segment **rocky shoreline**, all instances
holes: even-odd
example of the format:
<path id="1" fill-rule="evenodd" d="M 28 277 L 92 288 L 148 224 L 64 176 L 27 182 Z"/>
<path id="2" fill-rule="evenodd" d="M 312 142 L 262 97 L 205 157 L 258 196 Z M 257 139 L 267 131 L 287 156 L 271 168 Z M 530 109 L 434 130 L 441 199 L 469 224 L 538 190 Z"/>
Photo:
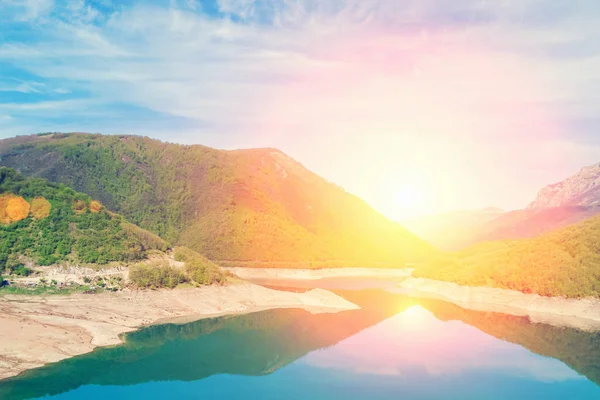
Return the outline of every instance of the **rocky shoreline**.
<path id="1" fill-rule="evenodd" d="M 496 312 L 519 316 L 527 316 L 533 322 L 543 323 L 555 326 L 569 327 L 589 331 L 600 331 L 600 300 L 592 298 L 582 299 L 570 299 L 555 297 L 546 297 L 534 294 L 526 294 L 518 291 L 487 287 L 473 287 L 461 286 L 454 283 L 421 278 L 415 278 L 411 277 L 401 282 L 397 291 L 413 297 L 433 298 L 450 302 L 467 309 L 482 311 Z"/>
<path id="2" fill-rule="evenodd" d="M 356 277 L 369 278 L 394 278 L 398 280 L 395 289 L 381 288 L 396 293 L 400 293 L 415 297 L 443 300 L 470 310 L 496 312 L 519 316 L 528 316 L 531 321 L 558 326 L 569 327 L 589 331 L 600 331 L 600 299 L 570 299 L 555 297 L 546 297 L 533 294 L 526 294 L 518 291 L 488 287 L 473 287 L 461 286 L 454 283 L 422 278 L 411 277 L 412 270 L 408 268 L 396 269 L 345 268 L 337 269 L 304 270 L 259 268 L 243 269 L 229 269 L 239 276 L 256 282 L 265 281 L 274 283 L 279 279 L 289 285 L 295 281 L 302 282 L 305 287 L 317 287 L 319 279 Z M 305 284 L 311 281 L 315 283 Z"/>

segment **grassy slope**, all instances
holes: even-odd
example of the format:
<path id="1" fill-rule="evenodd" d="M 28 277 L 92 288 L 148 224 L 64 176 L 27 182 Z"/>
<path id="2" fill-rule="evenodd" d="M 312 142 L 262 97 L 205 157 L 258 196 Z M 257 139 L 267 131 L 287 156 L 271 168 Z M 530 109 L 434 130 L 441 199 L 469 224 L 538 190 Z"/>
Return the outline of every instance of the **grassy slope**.
<path id="1" fill-rule="evenodd" d="M 24 203 L 36 204 L 43 196 L 45 203 L 51 207 L 37 219 L 33 206 L 25 218 L 18 221 L 6 221 L 0 224 L 0 270 L 17 268 L 22 261 L 23 256 L 41 265 L 49 265 L 57 262 L 68 261 L 103 264 L 112 261 L 131 261 L 144 258 L 148 249 L 166 250 L 166 242 L 152 234 L 126 222 L 123 217 L 109 212 L 103 209 L 93 213 L 89 206 L 95 203 L 86 195 L 75 191 L 63 185 L 52 184 L 42 179 L 32 178 L 25 178 L 12 169 L 0 167 L 0 197 L 13 196 Z M 76 211 L 74 204 L 80 204 L 82 210 Z"/>
<path id="2" fill-rule="evenodd" d="M 456 282 L 463 285 L 500 287 L 548 296 L 585 297 L 589 296 L 600 297 L 600 216 L 596 216 L 579 223 L 563 228 L 533 239 L 502 241 L 483 243 L 455 253 L 446 253 L 417 268 L 414 273 L 415 276 Z"/>
<path id="3" fill-rule="evenodd" d="M 185 245 L 214 260 L 256 261 L 333 261 L 340 264 L 370 264 L 385 262 L 397 265 L 420 257 L 431 250 L 430 246 L 397 224 L 391 222 L 376 212 L 363 201 L 312 173 L 279 151 L 271 149 L 244 150 L 227 152 L 196 145 L 188 146 L 169 144 L 141 137 L 74 134 L 65 135 L 22 137 L 0 142 L 0 164 L 19 168 L 24 174 L 42 177 L 69 185 L 98 199 L 110 209 L 122 214 L 134 223 L 174 243 Z"/>

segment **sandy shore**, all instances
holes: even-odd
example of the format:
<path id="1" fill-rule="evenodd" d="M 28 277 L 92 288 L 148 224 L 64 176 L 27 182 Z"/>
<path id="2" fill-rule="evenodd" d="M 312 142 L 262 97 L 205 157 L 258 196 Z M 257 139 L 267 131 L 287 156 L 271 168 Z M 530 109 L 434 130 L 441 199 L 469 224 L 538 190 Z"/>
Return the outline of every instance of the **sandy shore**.
<path id="1" fill-rule="evenodd" d="M 405 278 L 410 277 L 413 269 L 405 268 L 400 269 L 356 268 L 339 268 L 317 269 L 296 269 L 274 268 L 245 268 L 235 267 L 233 268 L 224 268 L 243 279 L 256 280 L 290 279 L 315 280 L 329 278 L 349 278 L 353 277 L 376 278 Z"/>
<path id="2" fill-rule="evenodd" d="M 587 299 L 569 299 L 554 297 L 546 297 L 533 294 L 527 294 L 517 291 L 497 288 L 461 286 L 453 283 L 421 278 L 414 278 L 410 277 L 400 283 L 398 292 L 404 293 L 414 297 L 432 298 L 447 301 L 471 310 L 495 312 L 520 316 L 528 316 L 531 321 L 558 326 L 569 327 L 589 331 L 600 330 L 600 300 L 591 298 Z"/>
<path id="3" fill-rule="evenodd" d="M 317 289 L 302 293 L 275 291 L 246 282 L 224 286 L 213 286 L 196 289 L 145 291 L 128 291 L 90 295 L 81 294 L 70 296 L 37 296 L 7 295 L 0 298 L 0 379 L 16 375 L 22 371 L 91 351 L 98 346 L 121 344 L 120 335 L 153 323 L 171 321 L 182 322 L 220 315 L 245 313 L 272 308 L 302 308 L 315 313 L 340 311 L 359 307 L 328 291 Z"/>

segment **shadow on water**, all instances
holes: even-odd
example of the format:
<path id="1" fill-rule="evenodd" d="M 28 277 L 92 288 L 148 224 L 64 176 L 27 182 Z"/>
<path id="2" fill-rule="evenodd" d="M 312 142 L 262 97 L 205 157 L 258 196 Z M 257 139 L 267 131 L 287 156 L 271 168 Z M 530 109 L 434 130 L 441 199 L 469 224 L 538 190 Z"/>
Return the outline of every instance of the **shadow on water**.
<path id="1" fill-rule="evenodd" d="M 360 310 L 345 311 L 335 314 L 314 314 L 298 309 L 271 310 L 244 315 L 207 319 L 183 325 L 170 324 L 154 326 L 127 335 L 127 342 L 121 346 L 98 349 L 94 352 L 28 371 L 16 377 L 0 382 L 0 398 L 17 400 L 62 393 L 87 385 L 130 385 L 152 381 L 195 381 L 217 374 L 229 374 L 258 376 L 268 374 L 317 349 L 329 347 L 415 305 L 419 305 L 431 312 L 442 321 L 459 320 L 495 337 L 520 345 L 538 354 L 558 359 L 594 382 L 600 385 L 600 333 L 591 333 L 530 322 L 527 318 L 466 310 L 455 305 L 437 300 L 415 299 L 381 290 L 360 290 L 356 291 L 335 291 L 345 298 L 361 306 Z"/>

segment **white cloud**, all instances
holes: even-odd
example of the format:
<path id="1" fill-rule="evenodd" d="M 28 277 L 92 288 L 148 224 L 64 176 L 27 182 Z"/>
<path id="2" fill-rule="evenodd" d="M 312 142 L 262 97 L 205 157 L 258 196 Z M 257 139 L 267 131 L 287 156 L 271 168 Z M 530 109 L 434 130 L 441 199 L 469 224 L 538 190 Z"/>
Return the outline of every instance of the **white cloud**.
<path id="1" fill-rule="evenodd" d="M 0 44 L 0 63 L 19 67 L 55 88 L 67 84 L 72 92 L 83 92 L 102 104 L 124 103 L 147 108 L 168 116 L 185 118 L 207 134 L 235 135 L 238 145 L 277 145 L 305 160 L 321 150 L 325 161 L 307 161 L 308 165 L 359 194 L 374 192 L 369 174 L 350 180 L 346 175 L 358 175 L 350 166 L 336 170 L 327 154 L 342 148 L 357 159 L 368 145 L 387 146 L 387 135 L 400 136 L 402 144 L 383 170 L 394 171 L 387 180 L 407 169 L 433 171 L 442 168 L 450 178 L 467 171 L 476 183 L 490 170 L 471 171 L 464 164 L 494 159 L 508 182 L 524 173 L 521 167 L 531 158 L 532 175 L 548 165 L 545 154 L 531 153 L 535 143 L 567 143 L 574 141 L 571 121 L 596 115 L 600 99 L 595 89 L 600 83 L 600 57 L 594 55 L 595 38 L 600 35 L 599 6 L 594 2 L 540 1 L 468 1 L 414 0 L 402 2 L 394 0 L 330 0 L 219 0 L 218 7 L 228 18 L 217 18 L 204 14 L 195 2 L 174 2 L 172 8 L 144 5 L 120 6 L 103 16 L 82 0 L 62 4 L 51 23 L 37 27 L 32 41 Z M 78 102 L 54 111 L 72 118 L 89 111 L 86 105 Z M 49 6 L 22 6 L 30 16 L 49 15 Z M 566 146 L 562 157 L 574 160 L 581 154 L 579 146 Z M 466 154 L 452 154 L 434 143 L 463 147 Z M 25 105 L 18 110 L 36 117 L 40 106 Z M 417 154 L 435 153 L 435 161 L 424 159 L 407 162 Z M 473 193 L 459 193 L 464 197 L 481 200 L 474 183 Z M 435 199 L 451 206 L 457 199 Z M 155 129 L 140 122 L 140 131 Z M 520 164 L 508 163 L 517 154 Z M 373 154 L 389 150 L 376 148 Z M 494 139 L 492 150 L 488 138 Z"/>
<path id="2" fill-rule="evenodd" d="M 52 11 L 54 4 L 54 0 L 0 0 L 0 10 L 6 9 L 10 10 L 12 9 L 16 10 L 16 19 L 20 21 L 30 21 L 47 15 Z"/>
<path id="3" fill-rule="evenodd" d="M 251 16 L 254 10 L 255 0 L 218 0 L 219 10 L 224 13 L 238 16 L 243 19 L 245 19 Z"/>

